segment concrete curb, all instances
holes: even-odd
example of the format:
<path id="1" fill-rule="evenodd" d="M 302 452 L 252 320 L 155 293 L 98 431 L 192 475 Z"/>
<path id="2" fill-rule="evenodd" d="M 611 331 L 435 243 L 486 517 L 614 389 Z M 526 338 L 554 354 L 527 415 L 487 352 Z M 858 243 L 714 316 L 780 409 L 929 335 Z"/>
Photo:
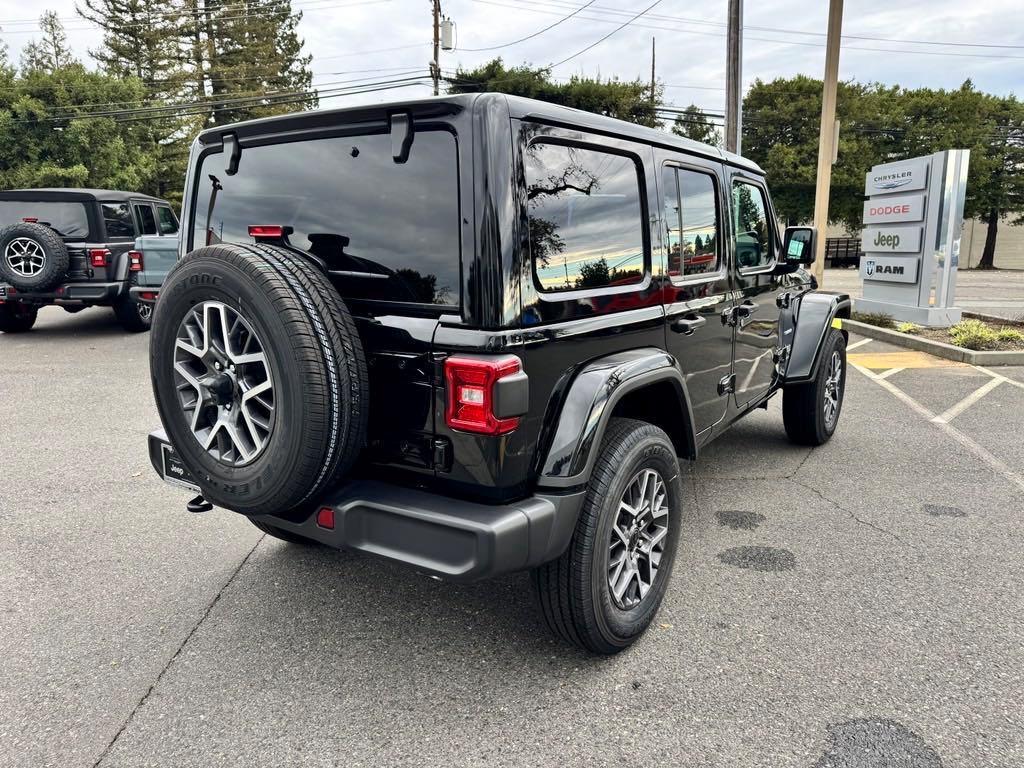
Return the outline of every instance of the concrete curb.
<path id="1" fill-rule="evenodd" d="M 964 318 L 972 318 L 999 325 L 1003 325 L 1015 327 L 1024 327 L 1024 320 L 1017 320 L 995 315 L 980 313 L 964 310 L 962 314 Z"/>
<path id="2" fill-rule="evenodd" d="M 857 334 L 896 345 L 927 353 L 939 357 L 978 366 L 1024 366 L 1024 351 L 975 351 L 911 335 L 848 319 L 843 319 L 843 328 Z"/>

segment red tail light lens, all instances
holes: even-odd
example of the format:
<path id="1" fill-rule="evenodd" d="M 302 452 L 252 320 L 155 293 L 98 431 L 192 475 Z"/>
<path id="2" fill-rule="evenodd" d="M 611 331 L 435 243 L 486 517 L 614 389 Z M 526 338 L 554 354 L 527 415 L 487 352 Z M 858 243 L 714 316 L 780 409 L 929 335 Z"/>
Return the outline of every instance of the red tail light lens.
<path id="1" fill-rule="evenodd" d="M 328 507 L 319 508 L 317 515 L 317 526 L 327 529 L 334 529 L 335 525 L 335 513 L 333 508 Z"/>
<path id="2" fill-rule="evenodd" d="M 22 221 L 26 223 L 38 223 L 38 218 L 36 217 L 24 217 L 23 216 Z"/>
<path id="3" fill-rule="evenodd" d="M 129 264 L 129 270 L 133 272 L 140 272 L 144 270 L 143 261 L 143 253 L 133 250 L 128 252 Z"/>
<path id="4" fill-rule="evenodd" d="M 277 225 L 248 225 L 248 232 L 249 236 L 255 238 L 282 238 L 284 235 L 284 227 Z"/>
<path id="5" fill-rule="evenodd" d="M 110 251 L 106 249 L 91 249 L 89 251 L 90 263 L 92 267 L 102 268 L 107 266 Z"/>
<path id="6" fill-rule="evenodd" d="M 512 355 L 499 358 L 476 358 L 452 356 L 445 361 L 445 373 L 447 388 L 446 422 L 451 429 L 490 435 L 501 435 L 515 430 L 519 425 L 520 417 L 500 418 L 494 414 L 494 384 L 501 379 L 519 373 L 521 369 L 521 361 Z"/>

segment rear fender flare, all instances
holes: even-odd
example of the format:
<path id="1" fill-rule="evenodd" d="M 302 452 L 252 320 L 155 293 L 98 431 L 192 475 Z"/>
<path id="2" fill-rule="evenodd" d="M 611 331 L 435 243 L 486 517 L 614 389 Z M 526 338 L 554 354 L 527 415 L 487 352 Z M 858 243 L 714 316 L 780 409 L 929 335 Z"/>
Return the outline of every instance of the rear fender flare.
<path id="1" fill-rule="evenodd" d="M 673 357 L 662 350 L 654 348 L 644 348 L 618 353 L 592 361 L 576 374 L 563 400 L 554 432 L 543 460 L 538 478 L 538 486 L 549 488 L 567 488 L 585 484 L 590 478 L 608 422 L 618 403 L 629 394 L 645 387 L 666 382 L 671 383 L 678 393 L 685 423 L 682 448 L 690 456 L 696 456 L 696 436 L 693 431 L 692 408 L 683 377 Z"/>
<path id="2" fill-rule="evenodd" d="M 801 296 L 795 320 L 795 332 L 784 379 L 785 385 L 810 381 L 815 378 L 820 360 L 821 350 L 828 331 L 832 327 L 834 319 L 850 318 L 852 303 L 848 294 L 811 291 Z"/>

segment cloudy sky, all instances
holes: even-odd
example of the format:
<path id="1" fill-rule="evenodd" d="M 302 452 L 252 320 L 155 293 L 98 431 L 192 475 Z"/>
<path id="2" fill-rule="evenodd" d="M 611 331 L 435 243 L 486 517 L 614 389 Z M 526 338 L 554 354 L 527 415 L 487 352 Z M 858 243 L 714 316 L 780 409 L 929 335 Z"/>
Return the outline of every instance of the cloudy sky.
<path id="1" fill-rule="evenodd" d="M 651 36 L 657 39 L 657 76 L 666 86 L 666 101 L 681 107 L 691 103 L 719 112 L 724 106 L 726 0 L 662 0 L 647 13 L 590 50 L 574 56 L 652 4 L 653 0 L 599 0 L 546 32 L 521 43 L 506 45 L 556 22 L 584 4 L 587 0 L 442 0 L 443 13 L 457 23 L 457 50 L 442 53 L 442 68 L 470 67 L 500 54 L 507 63 L 549 64 L 573 57 L 553 70 L 558 78 L 575 73 L 649 79 Z M 967 78 L 991 93 L 1024 95 L 1024 27 L 1019 0 L 846 0 L 840 78 L 913 86 L 956 87 Z M 314 83 L 326 90 L 424 74 L 430 54 L 430 0 L 291 0 L 304 15 L 300 28 L 313 59 Z M 761 0 L 745 3 L 744 82 L 802 73 L 820 77 L 823 69 L 827 0 Z M 34 14 L 51 7 L 65 19 L 70 41 L 79 57 L 101 44 L 100 32 L 74 15 L 74 0 L 43 0 L 38 5 L 16 0 L 0 0 L 0 34 L 16 62 L 21 48 L 37 31 Z M 424 84 L 407 88 L 324 99 L 324 107 L 429 94 Z M 484 52 L 469 50 L 505 46 Z"/>

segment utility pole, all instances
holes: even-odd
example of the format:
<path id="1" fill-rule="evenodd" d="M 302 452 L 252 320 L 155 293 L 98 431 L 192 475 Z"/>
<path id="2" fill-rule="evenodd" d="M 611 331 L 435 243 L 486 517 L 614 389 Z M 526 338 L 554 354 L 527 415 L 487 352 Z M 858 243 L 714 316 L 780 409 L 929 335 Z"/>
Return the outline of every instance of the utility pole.
<path id="1" fill-rule="evenodd" d="M 819 286 L 823 286 L 823 280 L 832 165 L 836 152 L 837 132 L 838 126 L 835 118 L 843 7 L 843 0 L 830 0 L 828 22 L 825 67 L 820 128 L 814 215 L 814 224 L 817 231 L 814 273 Z"/>
<path id="2" fill-rule="evenodd" d="M 652 124 L 655 122 L 656 108 L 657 110 L 656 99 L 655 59 L 655 42 L 656 38 L 652 36 L 651 69 L 651 102 Z"/>
<path id="3" fill-rule="evenodd" d="M 729 0 L 728 9 L 726 95 L 725 122 L 725 144 L 728 151 L 741 154 L 742 114 L 742 48 L 743 0 Z"/>
<path id="4" fill-rule="evenodd" d="M 439 86 L 440 72 L 439 63 L 440 41 L 440 23 L 441 11 L 440 0 L 431 0 L 433 16 L 433 58 L 431 64 L 431 73 L 433 81 L 433 95 L 439 95 Z"/>

